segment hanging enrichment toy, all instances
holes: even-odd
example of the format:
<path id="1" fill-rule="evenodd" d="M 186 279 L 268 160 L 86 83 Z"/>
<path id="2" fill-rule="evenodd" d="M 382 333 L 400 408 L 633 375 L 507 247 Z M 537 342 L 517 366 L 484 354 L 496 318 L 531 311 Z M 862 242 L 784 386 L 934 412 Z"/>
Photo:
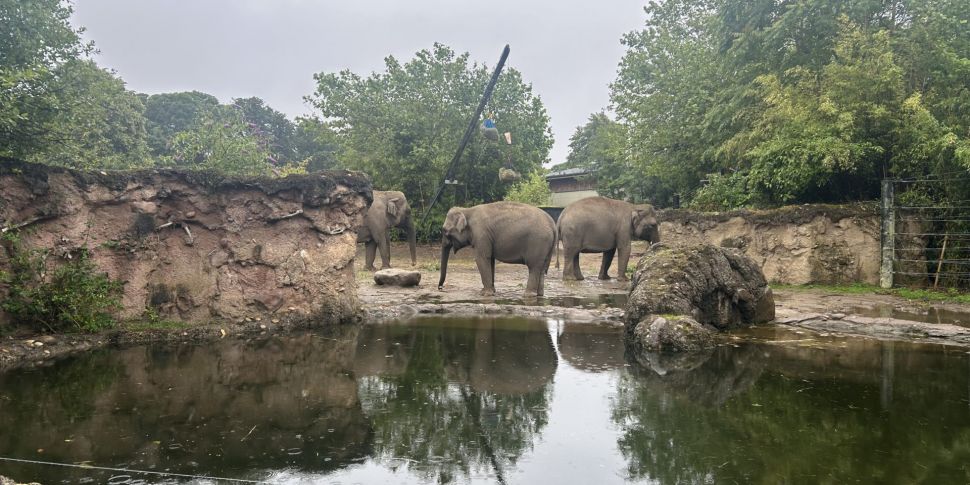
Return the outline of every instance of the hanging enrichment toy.
<path id="1" fill-rule="evenodd" d="M 482 134 L 490 141 L 498 141 L 499 137 L 499 133 L 496 127 L 494 119 L 494 115 L 492 113 L 488 113 L 485 119 L 482 124 L 481 129 Z"/>

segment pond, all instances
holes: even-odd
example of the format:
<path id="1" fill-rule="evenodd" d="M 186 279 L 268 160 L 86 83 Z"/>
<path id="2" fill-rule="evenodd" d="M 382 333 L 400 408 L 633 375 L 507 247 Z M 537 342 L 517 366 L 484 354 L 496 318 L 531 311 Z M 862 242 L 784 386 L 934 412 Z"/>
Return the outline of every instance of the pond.
<path id="1" fill-rule="evenodd" d="M 0 374 L 0 457 L 275 483 L 559 483 L 845 483 L 965 483 L 970 481 L 970 358 L 967 349 L 819 336 L 768 326 L 745 331 L 711 352 L 686 358 L 652 355 L 625 355 L 619 327 L 540 320 L 430 317 L 402 323 L 340 328 L 247 341 L 227 340 L 196 345 L 141 346 L 90 353 L 43 368 Z M 0 475 L 48 483 L 224 483 L 211 479 L 0 461 Z"/>

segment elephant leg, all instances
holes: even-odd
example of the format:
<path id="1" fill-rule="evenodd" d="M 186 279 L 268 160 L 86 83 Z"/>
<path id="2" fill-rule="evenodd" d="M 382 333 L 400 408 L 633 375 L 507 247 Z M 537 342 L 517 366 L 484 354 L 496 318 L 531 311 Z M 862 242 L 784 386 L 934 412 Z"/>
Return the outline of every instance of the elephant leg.
<path id="1" fill-rule="evenodd" d="M 382 269 L 390 268 L 390 254 L 389 250 L 390 242 L 389 240 L 390 238 L 388 234 L 386 234 L 382 237 L 377 237 L 377 242 L 382 262 Z"/>
<path id="2" fill-rule="evenodd" d="M 494 283 L 494 258 L 490 258 L 480 255 L 476 255 L 476 264 L 480 273 L 483 285 L 482 296 L 494 296 L 495 292 Z"/>
<path id="3" fill-rule="evenodd" d="M 490 261 L 491 267 L 491 285 L 494 290 L 495 287 L 495 266 L 496 260 L 493 256 Z"/>
<path id="4" fill-rule="evenodd" d="M 626 242 L 625 244 L 621 244 L 617 249 L 619 254 L 618 261 L 617 281 L 628 281 L 626 274 L 629 261 L 632 249 L 630 242 Z"/>
<path id="5" fill-rule="evenodd" d="M 615 248 L 602 253 L 602 259 L 601 266 L 598 278 L 602 280 L 606 280 L 610 279 L 608 271 L 613 261 L 616 252 Z"/>
<path id="6" fill-rule="evenodd" d="M 365 270 L 370 271 L 375 271 L 376 269 L 373 264 L 376 256 L 377 245 L 375 241 L 371 240 L 365 243 L 365 247 L 366 251 L 365 256 Z"/>
<path id="7" fill-rule="evenodd" d="M 526 295 L 531 296 L 541 296 L 542 292 L 541 284 L 542 280 L 543 270 L 540 265 L 531 265 L 529 268 L 529 275 L 525 292 Z"/>
<path id="8" fill-rule="evenodd" d="M 583 276 L 579 268 L 579 259 L 580 249 L 575 247 L 564 245 L 563 251 L 564 255 L 564 262 L 562 278 L 564 280 L 582 280 Z"/>
<path id="9" fill-rule="evenodd" d="M 580 252 L 577 252 L 573 258 L 573 275 L 575 280 L 583 280 L 584 277 L 581 271 L 580 264 Z"/>

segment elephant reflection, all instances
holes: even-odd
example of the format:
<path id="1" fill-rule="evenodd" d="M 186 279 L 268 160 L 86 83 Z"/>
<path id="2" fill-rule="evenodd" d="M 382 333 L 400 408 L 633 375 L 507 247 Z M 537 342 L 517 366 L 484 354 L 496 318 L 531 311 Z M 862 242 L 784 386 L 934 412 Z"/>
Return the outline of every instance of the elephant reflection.
<path id="1" fill-rule="evenodd" d="M 354 368 L 360 382 L 360 395 L 365 411 L 372 419 L 375 431 L 376 456 L 387 459 L 401 457 L 413 460 L 415 471 L 429 480 L 446 481 L 474 470 L 488 468 L 499 477 L 526 450 L 547 422 L 552 379 L 558 362 L 545 323 L 519 319 L 478 319 L 445 321 L 435 319 L 411 324 L 365 327 L 359 340 Z"/>
<path id="2" fill-rule="evenodd" d="M 572 366 L 580 370 L 591 372 L 598 372 L 621 368 L 625 365 L 623 334 L 623 330 L 614 326 L 583 324 L 565 324 L 558 338 L 558 345 L 559 351 L 564 360 Z"/>

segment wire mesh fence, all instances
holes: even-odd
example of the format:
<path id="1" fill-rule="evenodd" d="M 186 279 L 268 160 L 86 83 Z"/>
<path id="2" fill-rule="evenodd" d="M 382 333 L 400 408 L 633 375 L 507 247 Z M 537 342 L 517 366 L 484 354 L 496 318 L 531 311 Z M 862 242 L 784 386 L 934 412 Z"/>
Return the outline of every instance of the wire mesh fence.
<path id="1" fill-rule="evenodd" d="M 889 180 L 884 185 L 883 204 L 890 206 L 882 214 L 892 219 L 888 225 L 884 219 L 884 243 L 890 244 L 892 256 L 892 280 L 895 285 L 946 288 L 970 288 L 970 190 L 970 179 L 965 173 L 948 176 Z"/>

